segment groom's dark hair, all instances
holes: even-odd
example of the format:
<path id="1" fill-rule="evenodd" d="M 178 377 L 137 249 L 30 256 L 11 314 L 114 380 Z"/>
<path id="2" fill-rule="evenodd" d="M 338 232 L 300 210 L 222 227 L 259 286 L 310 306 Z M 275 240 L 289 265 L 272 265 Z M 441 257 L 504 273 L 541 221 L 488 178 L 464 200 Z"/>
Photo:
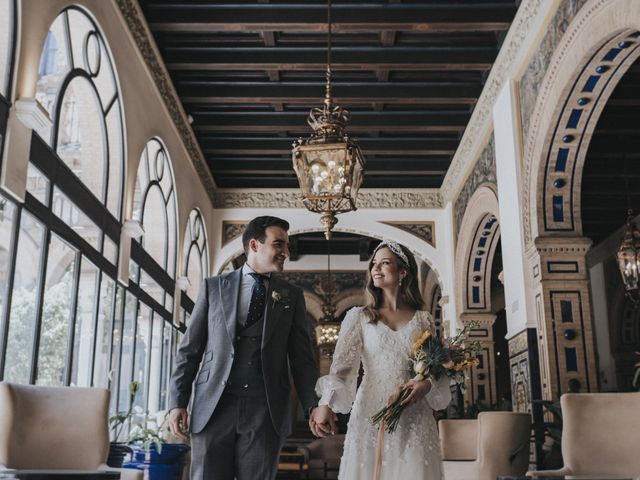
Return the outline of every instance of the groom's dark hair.
<path id="1" fill-rule="evenodd" d="M 290 227 L 289 222 L 280 218 L 272 216 L 261 216 L 255 218 L 248 223 L 243 233 L 242 238 L 243 246 L 245 253 L 248 253 L 250 240 L 255 239 L 264 244 L 266 237 L 266 228 L 273 226 L 281 228 L 286 231 L 288 231 Z"/>

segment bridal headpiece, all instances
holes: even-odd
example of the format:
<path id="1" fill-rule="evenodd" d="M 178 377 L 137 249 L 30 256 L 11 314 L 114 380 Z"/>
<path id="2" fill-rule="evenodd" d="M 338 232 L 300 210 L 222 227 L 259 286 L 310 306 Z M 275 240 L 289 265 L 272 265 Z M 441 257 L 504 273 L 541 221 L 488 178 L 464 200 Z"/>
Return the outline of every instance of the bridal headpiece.
<path id="1" fill-rule="evenodd" d="M 409 262 L 407 257 L 401 247 L 399 243 L 391 240 L 384 240 L 374 249 L 373 256 L 381 248 L 385 247 L 392 251 L 396 256 L 400 258 L 405 265 L 409 266 Z"/>

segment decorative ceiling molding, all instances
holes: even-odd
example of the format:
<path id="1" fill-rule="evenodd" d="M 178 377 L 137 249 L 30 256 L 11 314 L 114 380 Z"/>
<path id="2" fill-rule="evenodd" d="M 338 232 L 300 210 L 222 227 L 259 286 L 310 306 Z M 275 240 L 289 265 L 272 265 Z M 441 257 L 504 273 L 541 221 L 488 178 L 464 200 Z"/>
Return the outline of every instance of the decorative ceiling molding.
<path id="1" fill-rule="evenodd" d="M 221 243 L 223 247 L 230 242 L 236 238 L 242 235 L 246 227 L 250 220 L 231 221 L 223 220 L 222 225 L 222 241 Z"/>
<path id="2" fill-rule="evenodd" d="M 167 111 L 176 128 L 185 148 L 202 183 L 212 202 L 215 202 L 215 183 L 206 161 L 194 134 L 176 91 L 150 31 L 141 8 L 136 0 L 115 0 L 118 6 L 140 54 L 143 59 L 165 105 Z"/>
<path id="3" fill-rule="evenodd" d="M 264 191 L 248 189 L 216 189 L 214 199 L 214 207 L 219 208 L 254 208 L 258 206 L 262 208 L 305 208 L 300 199 L 300 191 L 296 189 L 286 189 L 275 191 Z M 411 189 L 377 190 L 361 189 L 358 196 L 357 205 L 359 209 L 372 208 L 418 208 L 422 209 L 435 208 L 442 208 L 442 200 L 438 189 L 431 189 L 415 190 Z"/>
<path id="4" fill-rule="evenodd" d="M 558 0 L 523 0 L 514 19 L 482 92 L 480 98 L 473 111 L 472 116 L 448 170 L 440 190 L 444 202 L 452 201 L 458 193 L 475 162 L 484 144 L 484 140 L 491 129 L 493 124 L 492 114 L 495 101 L 506 80 L 515 76 L 527 55 L 530 45 L 526 40 L 531 37 L 533 25 L 542 25 L 549 22 L 545 19 L 549 14 L 551 8 L 557 8 Z M 520 56 L 522 61 L 515 62 Z"/>
<path id="5" fill-rule="evenodd" d="M 431 221 L 383 221 L 382 223 L 400 229 L 409 233 L 426 242 L 435 248 L 435 223 Z"/>

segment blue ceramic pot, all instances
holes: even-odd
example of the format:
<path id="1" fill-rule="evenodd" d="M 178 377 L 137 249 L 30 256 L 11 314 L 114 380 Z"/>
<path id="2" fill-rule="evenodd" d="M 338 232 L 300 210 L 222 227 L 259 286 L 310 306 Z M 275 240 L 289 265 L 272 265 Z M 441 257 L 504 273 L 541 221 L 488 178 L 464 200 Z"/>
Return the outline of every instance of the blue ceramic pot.
<path id="1" fill-rule="evenodd" d="M 134 468 L 145 472 L 145 479 L 154 480 L 180 480 L 183 467 L 184 467 L 184 457 L 191 447 L 181 444 L 163 444 L 159 454 L 153 445 L 148 450 L 138 446 L 132 446 L 133 451 L 131 461 L 123 464 L 123 468 Z"/>

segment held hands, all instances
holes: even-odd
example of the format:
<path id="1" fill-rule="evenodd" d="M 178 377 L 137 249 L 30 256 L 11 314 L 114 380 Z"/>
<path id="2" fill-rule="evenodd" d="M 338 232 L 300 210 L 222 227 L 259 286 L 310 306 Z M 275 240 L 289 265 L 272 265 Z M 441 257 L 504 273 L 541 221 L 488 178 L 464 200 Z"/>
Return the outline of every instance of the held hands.
<path id="1" fill-rule="evenodd" d="M 419 381 L 414 379 L 410 380 L 399 387 L 399 390 L 405 389 L 409 389 L 410 391 L 409 395 L 401 402 L 401 405 L 406 405 L 414 403 L 418 401 L 426 395 L 430 390 L 432 385 L 431 380 L 429 378 Z"/>
<path id="2" fill-rule="evenodd" d="M 321 405 L 314 408 L 311 413 L 309 420 L 309 426 L 311 431 L 315 436 L 320 438 L 337 433 L 337 427 L 336 425 L 337 417 L 327 405 Z"/>
<path id="3" fill-rule="evenodd" d="M 175 408 L 170 411 L 169 418 L 169 427 L 172 434 L 182 440 L 188 440 L 187 432 L 188 430 L 187 426 L 188 424 L 188 414 L 186 408 Z"/>

